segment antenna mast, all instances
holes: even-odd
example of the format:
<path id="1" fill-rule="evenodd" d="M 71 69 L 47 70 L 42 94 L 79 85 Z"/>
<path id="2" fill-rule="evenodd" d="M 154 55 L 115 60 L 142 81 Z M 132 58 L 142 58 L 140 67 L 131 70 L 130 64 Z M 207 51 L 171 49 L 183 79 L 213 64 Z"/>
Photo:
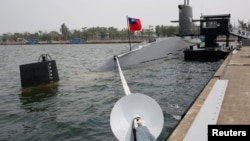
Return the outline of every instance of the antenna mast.
<path id="1" fill-rule="evenodd" d="M 184 5 L 189 5 L 189 0 L 184 0 Z"/>

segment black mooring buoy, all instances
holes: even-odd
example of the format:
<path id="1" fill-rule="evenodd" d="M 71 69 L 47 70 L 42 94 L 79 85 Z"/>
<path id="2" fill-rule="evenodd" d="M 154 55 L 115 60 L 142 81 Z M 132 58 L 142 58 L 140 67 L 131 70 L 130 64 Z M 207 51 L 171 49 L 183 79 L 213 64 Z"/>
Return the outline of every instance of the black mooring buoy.
<path id="1" fill-rule="evenodd" d="M 51 56 L 47 54 L 43 54 L 39 57 L 38 62 L 35 63 L 25 64 L 19 66 L 20 70 L 21 84 L 22 87 L 26 87 L 53 82 L 59 81 L 59 77 L 55 60 L 52 60 Z"/>

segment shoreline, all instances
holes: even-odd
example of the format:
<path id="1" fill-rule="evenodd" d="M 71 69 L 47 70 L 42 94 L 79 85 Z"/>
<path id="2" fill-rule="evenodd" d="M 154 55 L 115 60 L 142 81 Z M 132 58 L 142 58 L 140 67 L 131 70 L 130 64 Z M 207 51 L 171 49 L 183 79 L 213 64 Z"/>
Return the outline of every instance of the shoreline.
<path id="1" fill-rule="evenodd" d="M 0 45 L 40 45 L 55 44 L 106 44 L 121 43 L 129 43 L 129 41 L 127 40 L 88 40 L 90 41 L 86 41 L 82 43 L 71 43 L 68 41 L 56 41 L 50 42 L 42 41 L 38 43 L 32 44 L 25 43 L 21 42 L 14 42 L 0 43 Z M 130 43 L 140 43 L 144 41 L 145 40 L 131 40 Z"/>

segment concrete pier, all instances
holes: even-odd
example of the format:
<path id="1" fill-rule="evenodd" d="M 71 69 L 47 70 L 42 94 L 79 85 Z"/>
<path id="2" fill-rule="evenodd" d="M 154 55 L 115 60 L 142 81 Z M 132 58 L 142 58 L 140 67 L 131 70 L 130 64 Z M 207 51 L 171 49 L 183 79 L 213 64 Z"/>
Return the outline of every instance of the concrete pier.
<path id="1" fill-rule="evenodd" d="M 214 85 L 217 80 L 228 80 L 228 83 L 222 103 L 219 114 L 216 124 L 245 124 L 250 125 L 250 47 L 244 47 L 236 52 L 235 51 L 229 54 L 217 71 L 207 84 L 201 93 L 187 112 L 186 114 L 168 138 L 167 141 L 183 141 L 189 129 L 196 117 L 199 111 Z"/>

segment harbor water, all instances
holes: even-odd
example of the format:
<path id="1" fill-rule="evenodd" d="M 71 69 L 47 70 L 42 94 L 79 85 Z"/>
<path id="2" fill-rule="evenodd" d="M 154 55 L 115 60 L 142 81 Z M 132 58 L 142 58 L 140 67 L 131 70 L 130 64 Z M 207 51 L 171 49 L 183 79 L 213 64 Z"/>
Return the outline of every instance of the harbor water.
<path id="1" fill-rule="evenodd" d="M 101 72 L 94 71 L 107 59 L 118 54 L 124 50 L 129 50 L 128 44 L 61 44 L 52 45 L 0 45 L 0 52 L 0 141 L 102 141 L 117 141 L 111 130 L 110 123 L 110 114 L 114 105 L 121 97 L 125 96 L 117 69 L 111 71 Z M 157 101 L 163 110 L 164 118 L 164 124 L 162 132 L 157 140 L 164 141 L 178 123 L 184 113 L 212 76 L 223 61 L 211 62 L 186 62 L 181 54 L 180 56 L 162 61 L 156 64 L 145 65 L 137 68 L 122 70 L 132 93 L 140 93 L 148 95 Z M 57 83 L 22 89 L 21 85 L 19 65 L 37 62 L 38 58 L 41 54 L 49 54 L 56 62 L 60 79 Z"/>

